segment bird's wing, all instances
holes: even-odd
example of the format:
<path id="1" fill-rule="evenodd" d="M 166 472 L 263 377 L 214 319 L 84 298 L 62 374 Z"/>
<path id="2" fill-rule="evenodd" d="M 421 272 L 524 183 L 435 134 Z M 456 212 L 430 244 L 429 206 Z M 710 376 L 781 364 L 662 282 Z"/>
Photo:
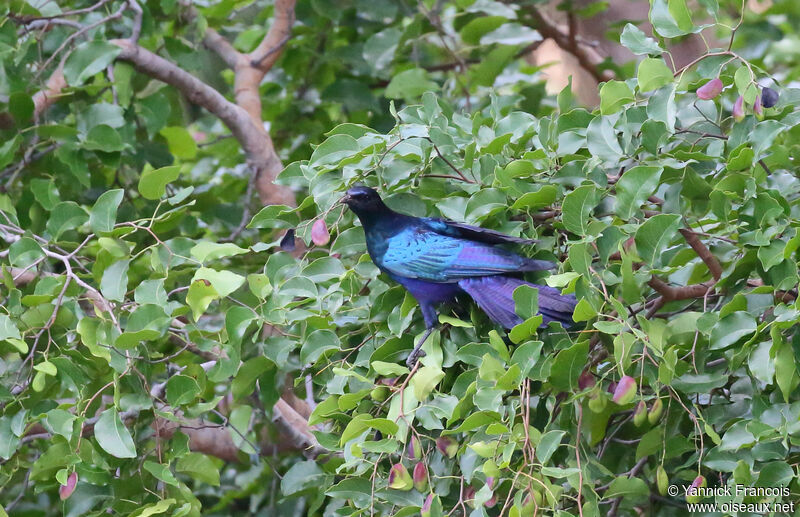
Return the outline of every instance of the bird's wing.
<path id="1" fill-rule="evenodd" d="M 480 242 L 476 242 L 431 231 L 423 225 L 406 228 L 388 239 L 386 250 L 380 261 L 382 266 L 391 273 L 405 277 L 421 279 L 434 282 L 455 282 L 461 279 L 473 277 L 550 268 L 552 263 L 527 259 L 509 251 Z"/>
<path id="2" fill-rule="evenodd" d="M 433 231 L 445 235 L 463 238 L 488 244 L 536 244 L 538 240 L 510 236 L 497 231 L 444 219 L 432 218 L 423 219 L 427 226 Z"/>

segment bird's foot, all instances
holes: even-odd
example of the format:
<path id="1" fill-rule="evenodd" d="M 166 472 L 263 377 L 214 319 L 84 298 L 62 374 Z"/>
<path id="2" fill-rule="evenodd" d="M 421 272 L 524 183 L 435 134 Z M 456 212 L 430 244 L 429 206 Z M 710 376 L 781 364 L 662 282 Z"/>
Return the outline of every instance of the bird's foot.
<path id="1" fill-rule="evenodd" d="M 413 369 L 419 359 L 426 356 L 426 352 L 419 348 L 412 351 L 409 355 L 407 359 L 406 363 L 409 369 Z"/>

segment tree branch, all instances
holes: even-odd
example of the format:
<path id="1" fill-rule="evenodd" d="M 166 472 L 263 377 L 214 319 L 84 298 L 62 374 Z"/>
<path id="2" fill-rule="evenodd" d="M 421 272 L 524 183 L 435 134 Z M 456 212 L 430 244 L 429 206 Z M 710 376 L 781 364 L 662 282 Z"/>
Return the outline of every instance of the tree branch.
<path id="1" fill-rule="evenodd" d="M 238 448 L 234 445 L 228 428 L 217 424 L 209 424 L 198 420 L 170 421 L 157 417 L 152 424 L 161 437 L 171 437 L 176 430 L 180 430 L 190 438 L 190 447 L 194 450 L 213 455 L 229 461 L 238 461 Z M 270 451 L 301 450 L 308 458 L 314 458 L 329 451 L 322 447 L 311 432 L 307 419 L 284 398 L 280 398 L 273 407 L 272 421 L 280 432 L 283 439 L 274 444 L 263 438 L 261 447 L 263 452 Z M 61 276 L 56 274 L 27 269 L 13 267 L 8 269 L 16 286 L 24 286 L 34 281 L 38 276 Z M 215 354 L 201 350 L 192 342 L 185 349 L 205 359 L 212 359 L 203 364 L 204 369 L 210 369 L 224 353 Z M 87 297 L 98 307 L 111 311 L 110 303 L 96 290 L 83 282 L 82 287 L 87 290 Z M 296 397 L 290 391 L 283 395 L 293 403 L 301 405 L 305 403 Z M 151 393 L 155 399 L 159 398 L 163 387 L 154 386 Z M 184 326 L 179 320 L 174 320 L 173 325 L 180 328 Z M 133 419 L 139 412 L 128 416 Z M 181 340 L 181 345 L 187 344 Z"/>
<path id="2" fill-rule="evenodd" d="M 253 114 L 242 107 L 237 95 L 237 104 L 230 102 L 219 92 L 196 77 L 167 60 L 124 38 L 110 41 L 123 49 L 118 58 L 132 63 L 139 72 L 162 81 L 176 88 L 192 102 L 203 107 L 221 119 L 241 144 L 251 165 L 259 176 L 258 190 L 263 204 L 294 204 L 294 196 L 288 188 L 274 185 L 273 180 L 283 168 L 268 133 L 264 128 L 260 116 L 260 99 L 258 99 L 258 119 L 254 119 Z M 257 98 L 258 83 L 253 86 Z"/>
<path id="3" fill-rule="evenodd" d="M 238 139 L 247 141 L 248 133 L 253 131 L 249 120 L 243 110 L 228 100 L 216 90 L 199 79 L 167 60 L 126 39 L 118 39 L 110 41 L 123 49 L 117 59 L 131 62 L 138 71 L 156 79 L 160 80 L 176 88 L 192 102 L 201 106 L 220 118 Z"/>
<path id="4" fill-rule="evenodd" d="M 601 71 L 597 68 L 605 59 L 594 49 L 585 43 L 581 42 L 575 38 L 571 38 L 568 29 L 560 27 L 555 21 L 549 19 L 539 10 L 535 7 L 530 7 L 529 11 L 536 23 L 536 28 L 545 39 L 552 39 L 559 47 L 573 55 L 581 66 L 594 77 L 597 82 L 605 82 L 613 79 L 613 74 L 607 70 Z"/>
<path id="5" fill-rule="evenodd" d="M 84 27 L 70 36 L 48 60 L 43 68 L 71 41 L 95 26 L 120 17 L 126 7 L 130 7 L 135 14 L 133 35 L 128 39 L 111 40 L 123 50 L 117 58 L 132 63 L 138 71 L 175 87 L 192 102 L 204 107 L 223 121 L 240 143 L 256 178 L 256 185 L 261 203 L 295 205 L 294 193 L 287 187 L 273 184 L 283 167 L 261 117 L 261 101 L 258 89 L 265 73 L 274 65 L 291 33 L 294 17 L 295 0 L 280 0 L 276 1 L 274 21 L 264 39 L 252 54 L 246 56 L 237 52 L 221 35 L 212 29 L 208 29 L 204 42 L 235 70 L 235 103 L 230 102 L 216 90 L 171 62 L 136 44 L 140 29 L 141 8 L 135 0 L 129 0 L 111 15 Z M 66 84 L 63 76 L 63 61 L 48 79 L 45 89 L 34 94 L 34 114 L 37 118 L 44 110 L 55 102 Z M 101 0 L 90 9 L 96 8 L 107 2 Z"/>
<path id="6" fill-rule="evenodd" d="M 44 89 L 37 92 L 33 95 L 34 110 L 33 115 L 35 121 L 46 109 L 57 101 L 63 89 L 67 86 L 65 77 L 63 73 L 63 68 L 66 57 L 65 56 L 47 80 Z"/>
<path id="7" fill-rule="evenodd" d="M 660 294 L 664 303 L 673 301 L 696 298 L 702 298 L 712 290 L 717 281 L 709 281 L 681 287 L 675 287 L 671 286 L 657 276 L 653 275 L 648 283 L 648 285 Z"/>
<path id="8" fill-rule="evenodd" d="M 232 70 L 244 64 L 246 59 L 244 55 L 238 51 L 221 35 L 215 30 L 211 28 L 207 28 L 203 42 L 205 46 L 216 53 Z"/>
<path id="9" fill-rule="evenodd" d="M 686 241 L 703 261 L 707 266 L 716 282 L 722 277 L 722 268 L 718 260 L 702 242 L 696 233 L 688 229 L 679 229 L 679 231 Z"/>

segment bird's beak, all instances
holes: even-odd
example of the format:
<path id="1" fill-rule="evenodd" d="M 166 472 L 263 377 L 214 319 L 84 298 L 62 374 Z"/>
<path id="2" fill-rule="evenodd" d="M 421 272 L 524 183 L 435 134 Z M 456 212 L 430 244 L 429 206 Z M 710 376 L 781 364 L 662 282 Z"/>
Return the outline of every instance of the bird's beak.
<path id="1" fill-rule="evenodd" d="M 338 204 L 346 204 L 352 199 L 350 195 L 349 194 L 345 194 L 338 202 Z"/>

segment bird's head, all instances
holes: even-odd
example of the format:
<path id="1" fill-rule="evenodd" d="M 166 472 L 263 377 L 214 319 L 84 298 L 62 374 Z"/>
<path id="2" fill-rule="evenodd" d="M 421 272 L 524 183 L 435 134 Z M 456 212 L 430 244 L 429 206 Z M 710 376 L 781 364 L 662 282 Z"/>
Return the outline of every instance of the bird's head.
<path id="1" fill-rule="evenodd" d="M 344 196 L 340 199 L 340 203 L 345 204 L 359 216 L 364 215 L 382 210 L 385 206 L 377 191 L 371 188 L 363 186 L 356 186 L 349 189 Z"/>

